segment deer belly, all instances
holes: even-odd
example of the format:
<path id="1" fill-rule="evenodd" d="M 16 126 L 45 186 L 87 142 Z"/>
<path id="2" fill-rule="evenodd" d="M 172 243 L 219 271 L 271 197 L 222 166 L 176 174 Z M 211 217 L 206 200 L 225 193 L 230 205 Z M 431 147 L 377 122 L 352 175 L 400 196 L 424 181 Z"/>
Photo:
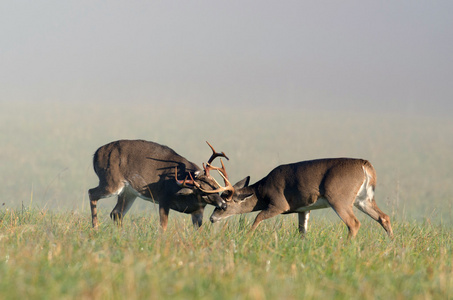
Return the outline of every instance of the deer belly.
<path id="1" fill-rule="evenodd" d="M 135 194 L 140 198 L 144 200 L 152 202 L 157 204 L 159 203 L 158 200 L 153 198 L 154 197 L 149 197 L 138 192 L 139 191 L 134 191 L 138 194 Z"/>
<path id="2" fill-rule="evenodd" d="M 158 201 L 157 201 L 151 197 L 149 197 L 140 192 L 135 189 L 134 189 L 127 181 L 122 189 L 121 193 L 127 193 L 127 194 L 135 196 L 147 201 L 150 201 L 154 203 L 158 203 Z"/>
<path id="3" fill-rule="evenodd" d="M 329 208 L 330 206 L 326 198 L 320 197 L 316 202 L 312 204 L 307 206 L 303 206 L 296 209 L 295 208 L 295 212 L 303 212 L 318 209 Z"/>

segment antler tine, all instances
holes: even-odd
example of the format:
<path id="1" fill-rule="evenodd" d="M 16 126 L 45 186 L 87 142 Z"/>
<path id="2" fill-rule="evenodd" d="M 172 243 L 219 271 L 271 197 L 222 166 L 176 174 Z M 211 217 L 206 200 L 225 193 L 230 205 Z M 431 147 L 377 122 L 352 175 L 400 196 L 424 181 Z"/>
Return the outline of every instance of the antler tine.
<path id="1" fill-rule="evenodd" d="M 230 183 L 227 175 L 226 172 L 224 174 L 224 170 L 220 169 L 217 170 L 221 176 L 224 180 L 226 187 L 230 186 L 232 187 L 231 183 Z"/>
<path id="2" fill-rule="evenodd" d="M 185 184 L 187 183 L 188 184 L 195 185 L 195 182 L 190 172 L 189 171 L 189 175 L 191 179 L 189 182 L 187 179 L 187 175 L 184 180 L 185 181 L 178 180 L 177 171 L 177 165 L 175 168 L 175 180 L 177 184 L 181 187 L 189 187 Z"/>
<path id="3" fill-rule="evenodd" d="M 205 169 L 208 169 L 208 173 L 210 169 L 215 170 L 219 171 L 218 172 L 223 174 L 222 178 L 223 177 L 226 177 L 228 180 L 228 174 L 227 174 L 225 166 L 222 160 L 221 158 L 220 160 L 222 167 L 223 168 L 220 168 L 213 166 L 209 164 L 208 163 L 208 167 Z"/>
<path id="4" fill-rule="evenodd" d="M 221 170 L 225 178 L 228 180 L 228 177 L 225 166 L 222 160 L 220 158 L 220 160 L 222 166 Z"/>
<path id="5" fill-rule="evenodd" d="M 221 187 L 221 185 L 217 182 L 215 178 L 210 175 L 210 170 L 217 170 L 217 168 L 212 166 L 213 165 L 207 164 L 206 166 L 203 162 L 203 166 L 205 174 L 205 175 L 214 181 L 214 183 L 218 186 L 216 187 Z"/>
<path id="6" fill-rule="evenodd" d="M 201 188 L 201 186 L 195 182 L 194 183 L 197 188 L 206 193 L 217 193 L 222 192 L 230 190 L 233 194 L 234 192 L 234 188 L 230 182 L 229 182 L 225 167 L 223 161 L 220 159 L 221 160 L 222 168 L 215 167 L 211 165 L 208 163 L 205 169 L 208 175 L 209 174 L 209 170 L 217 170 L 221 176 L 224 180 L 225 184 L 225 187 L 220 186 L 215 180 L 216 179 L 212 178 L 219 187 L 218 189 L 208 191 Z"/>
<path id="7" fill-rule="evenodd" d="M 210 176 L 210 172 L 209 172 L 211 168 L 209 167 L 212 165 L 208 164 L 206 165 L 203 163 L 202 165 L 206 176 Z"/>
<path id="8" fill-rule="evenodd" d="M 209 159 L 207 163 L 207 164 L 211 164 L 213 160 L 217 157 L 225 157 L 228 161 L 229 159 L 224 152 L 218 153 L 220 152 L 216 152 L 212 145 L 207 141 L 206 142 L 209 146 L 213 152 L 213 153 Z"/>
<path id="9" fill-rule="evenodd" d="M 212 190 L 206 190 L 202 188 L 201 187 L 198 183 L 194 182 L 196 187 L 203 192 L 208 194 L 221 193 L 219 192 L 229 191 L 227 190 L 234 192 L 234 187 L 227 181 L 228 182 L 227 186 L 223 187 L 219 187 L 218 189 Z M 223 177 L 223 174 L 221 174 L 223 178 L 225 179 L 225 177 Z"/>

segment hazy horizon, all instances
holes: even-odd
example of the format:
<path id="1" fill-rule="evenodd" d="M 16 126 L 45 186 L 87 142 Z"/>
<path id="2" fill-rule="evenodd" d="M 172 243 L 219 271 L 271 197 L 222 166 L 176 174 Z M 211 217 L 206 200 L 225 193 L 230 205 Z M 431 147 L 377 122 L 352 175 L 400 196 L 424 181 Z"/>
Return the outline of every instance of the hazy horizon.
<path id="1" fill-rule="evenodd" d="M 257 1 L 123 2 L 60 1 L 23 1 L 0 3 L 1 82 L 0 97 L 1 101 L 90 101 L 173 103 L 180 105 L 224 105 L 234 107 L 258 105 L 312 110 L 389 112 L 407 114 L 448 115 L 453 111 L 453 61 L 450 56 L 453 51 L 453 2 L 398 1 L 394 2 L 331 1 L 325 2 L 290 1 L 268 2 Z"/>

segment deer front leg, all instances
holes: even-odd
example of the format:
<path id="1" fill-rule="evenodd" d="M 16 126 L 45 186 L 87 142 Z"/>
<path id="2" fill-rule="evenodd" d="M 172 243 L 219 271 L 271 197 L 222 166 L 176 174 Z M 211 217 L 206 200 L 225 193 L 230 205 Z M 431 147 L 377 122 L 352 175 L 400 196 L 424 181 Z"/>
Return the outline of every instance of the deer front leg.
<path id="1" fill-rule="evenodd" d="M 250 231 L 254 231 L 256 229 L 260 222 L 261 222 L 266 219 L 276 216 L 284 212 L 284 211 L 274 206 L 271 206 L 266 209 L 267 210 L 262 210 L 257 216 L 252 226 Z"/>
<path id="2" fill-rule="evenodd" d="M 194 211 L 191 215 L 194 228 L 197 229 L 202 226 L 203 218 L 203 216 L 204 208 L 201 208 L 195 212 Z"/>
<path id="3" fill-rule="evenodd" d="M 310 214 L 310 211 L 307 211 L 303 212 L 299 212 L 298 215 L 298 225 L 299 231 L 302 236 L 304 236 L 307 231 L 308 226 L 308 222 Z"/>
<path id="4" fill-rule="evenodd" d="M 167 228 L 168 221 L 168 217 L 170 208 L 164 205 L 160 204 L 159 203 L 159 208 L 160 224 L 163 232 L 165 232 Z"/>

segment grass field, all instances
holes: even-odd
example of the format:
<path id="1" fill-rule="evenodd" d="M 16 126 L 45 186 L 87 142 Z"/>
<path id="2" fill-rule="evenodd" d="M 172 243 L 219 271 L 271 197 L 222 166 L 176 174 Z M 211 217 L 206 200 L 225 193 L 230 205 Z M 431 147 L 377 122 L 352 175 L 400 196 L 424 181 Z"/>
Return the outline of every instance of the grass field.
<path id="1" fill-rule="evenodd" d="M 73 212 L 51 212 L 24 209 L 24 210 L 2 212 L 0 227 L 0 298 L 5 299 L 230 299 L 448 299 L 453 298 L 452 230 L 439 225 L 411 222 L 394 222 L 396 238 L 391 242 L 377 223 L 365 221 L 355 241 L 345 242 L 346 228 L 342 223 L 323 220 L 313 220 L 306 239 L 301 239 L 296 231 L 295 218 L 276 218 L 263 223 L 252 236 L 247 231 L 250 224 L 248 218 L 236 218 L 217 226 L 208 224 L 197 231 L 193 230 L 188 219 L 173 219 L 166 234 L 160 233 L 157 218 L 141 214 L 130 215 L 121 229 L 105 222 L 98 231 L 91 230 L 89 215 Z"/>
<path id="2" fill-rule="evenodd" d="M 0 102 L 0 173 L 3 190 L 0 205 L 0 299 L 41 298 L 162 299 L 201 299 L 224 298 L 251 299 L 305 299 L 325 297 L 344 299 L 398 298 L 403 299 L 447 299 L 453 297 L 452 237 L 453 233 L 452 197 L 453 193 L 453 120 L 431 117 L 309 111 L 274 109 L 200 108 L 138 103 L 117 103 L 111 106 L 99 103 L 29 102 Z M 192 229 L 189 216 L 171 212 L 168 233 L 160 234 L 155 205 L 137 199 L 122 228 L 114 227 L 108 216 L 116 201 L 112 198 L 99 201 L 102 226 L 99 231 L 91 230 L 87 189 L 98 185 L 91 163 L 93 152 L 104 143 L 123 138 L 141 138 L 165 144 L 199 165 L 211 155 L 206 140 L 231 157 L 226 165 L 231 181 L 237 181 L 250 174 L 254 183 L 279 164 L 324 157 L 350 156 L 369 159 L 376 168 L 378 176 L 376 200 L 380 208 L 392 217 L 395 239 L 391 242 L 377 223 L 357 212 L 362 225 L 356 240 L 346 243 L 346 227 L 330 209 L 312 213 L 307 237 L 301 240 L 296 231 L 296 215 L 280 216 L 263 222 L 252 236 L 247 233 L 253 216 L 233 218 L 215 225 L 208 224 L 209 208 L 205 218 L 205 224 L 198 232 Z"/>

